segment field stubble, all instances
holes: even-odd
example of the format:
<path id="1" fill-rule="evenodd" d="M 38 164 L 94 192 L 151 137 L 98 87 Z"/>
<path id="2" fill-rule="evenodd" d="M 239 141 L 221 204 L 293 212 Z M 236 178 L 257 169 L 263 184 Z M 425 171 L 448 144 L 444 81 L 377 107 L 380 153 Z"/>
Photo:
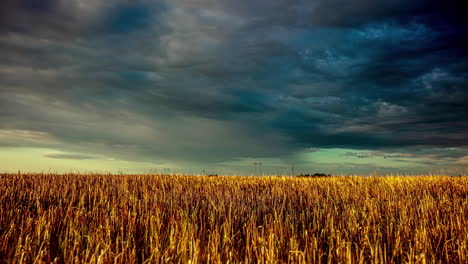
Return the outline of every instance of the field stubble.
<path id="1" fill-rule="evenodd" d="M 0 174 L 0 259 L 7 263 L 232 263 L 468 263 L 468 177 L 428 176 L 295 178 L 283 177 L 217 177 L 161 175 Z"/>

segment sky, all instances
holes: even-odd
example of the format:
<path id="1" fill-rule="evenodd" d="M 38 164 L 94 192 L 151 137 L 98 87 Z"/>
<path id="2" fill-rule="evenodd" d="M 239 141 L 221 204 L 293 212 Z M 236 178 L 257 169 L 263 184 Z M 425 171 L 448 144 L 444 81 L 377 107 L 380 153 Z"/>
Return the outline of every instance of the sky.
<path id="1" fill-rule="evenodd" d="M 0 171 L 146 173 L 150 172 L 242 174 L 251 175 L 260 170 L 252 164 L 262 162 L 262 173 L 289 175 L 294 164 L 295 173 L 368 174 L 375 172 L 385 174 L 445 173 L 455 175 L 468 174 L 468 21 L 462 1 L 392 0 L 125 0 L 2 0 L 0 4 Z"/>

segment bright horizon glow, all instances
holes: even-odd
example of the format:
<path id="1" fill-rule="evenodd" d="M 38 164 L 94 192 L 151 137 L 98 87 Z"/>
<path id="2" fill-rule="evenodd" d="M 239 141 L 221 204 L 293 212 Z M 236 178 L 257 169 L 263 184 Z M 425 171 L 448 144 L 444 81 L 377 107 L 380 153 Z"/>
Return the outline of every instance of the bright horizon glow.
<path id="1" fill-rule="evenodd" d="M 18 171 L 27 172 L 41 172 L 64 173 L 70 172 L 83 173 L 123 173 L 127 174 L 140 173 L 204 174 L 241 175 L 255 175 L 255 169 L 254 162 L 262 162 L 262 171 L 264 175 L 291 175 L 291 166 L 294 165 L 295 174 L 325 173 L 335 175 L 341 175 L 345 174 L 352 175 L 359 174 L 366 175 L 375 173 L 382 174 L 428 174 L 433 173 L 454 175 L 467 174 L 467 170 L 462 168 L 455 170 L 433 167 L 429 170 L 417 163 L 426 162 L 422 159 L 395 159 L 378 156 L 371 158 L 363 158 L 358 155 L 368 155 L 367 151 L 354 151 L 347 149 L 325 149 L 301 154 L 297 156 L 294 164 L 287 160 L 269 158 L 265 159 L 257 159 L 249 158 L 228 162 L 209 164 L 205 166 L 196 166 L 196 164 L 184 164 L 180 165 L 167 163 L 159 164 L 148 162 L 117 160 L 103 156 L 90 156 L 84 153 L 68 153 L 46 148 L 13 148 L 0 148 L 0 158 L 3 163 L 2 172 L 9 173 L 14 173 Z M 260 175 L 260 167 L 256 168 L 256 175 Z M 419 170 L 413 169 L 419 165 Z"/>

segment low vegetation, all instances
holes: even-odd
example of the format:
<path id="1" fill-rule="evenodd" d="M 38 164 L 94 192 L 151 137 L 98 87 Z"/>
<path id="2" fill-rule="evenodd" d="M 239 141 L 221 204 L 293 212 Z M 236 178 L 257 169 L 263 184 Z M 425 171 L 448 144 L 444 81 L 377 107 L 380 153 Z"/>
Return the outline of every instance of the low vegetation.
<path id="1" fill-rule="evenodd" d="M 162 175 L 102 175 L 0 174 L 0 263 L 246 263 L 468 263 L 468 178 L 443 176 L 335 177 L 217 177 Z"/>

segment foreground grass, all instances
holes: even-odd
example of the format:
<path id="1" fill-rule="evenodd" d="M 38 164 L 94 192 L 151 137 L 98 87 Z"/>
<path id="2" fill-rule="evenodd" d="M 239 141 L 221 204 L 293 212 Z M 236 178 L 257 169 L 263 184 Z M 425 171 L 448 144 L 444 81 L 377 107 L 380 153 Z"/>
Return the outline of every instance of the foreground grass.
<path id="1" fill-rule="evenodd" d="M 288 263 L 468 263 L 468 178 L 439 176 L 403 177 L 262 178 L 143 175 L 61 175 L 39 174 L 17 175 L 0 174 L 0 263 L 41 263 L 46 262 L 73 263 Z"/>

